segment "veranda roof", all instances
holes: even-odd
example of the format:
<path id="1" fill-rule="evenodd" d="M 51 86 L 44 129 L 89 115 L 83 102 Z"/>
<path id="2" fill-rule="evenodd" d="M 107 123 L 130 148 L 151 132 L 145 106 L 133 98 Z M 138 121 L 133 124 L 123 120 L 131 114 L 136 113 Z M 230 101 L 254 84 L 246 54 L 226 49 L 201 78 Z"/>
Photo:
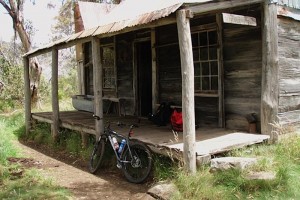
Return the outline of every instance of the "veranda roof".
<path id="1" fill-rule="evenodd" d="M 98 3 L 84 2 L 78 2 L 85 29 L 85 30 L 66 37 L 57 41 L 48 44 L 42 47 L 27 52 L 24 56 L 29 56 L 40 51 L 45 51 L 50 50 L 53 46 L 65 44 L 91 36 L 95 36 L 120 31 L 128 27 L 132 27 L 149 23 L 153 21 L 161 18 L 166 17 L 173 13 L 177 10 L 184 4 L 196 4 L 200 3 L 209 2 L 213 0 L 124 0 L 118 5 L 110 5 Z"/>

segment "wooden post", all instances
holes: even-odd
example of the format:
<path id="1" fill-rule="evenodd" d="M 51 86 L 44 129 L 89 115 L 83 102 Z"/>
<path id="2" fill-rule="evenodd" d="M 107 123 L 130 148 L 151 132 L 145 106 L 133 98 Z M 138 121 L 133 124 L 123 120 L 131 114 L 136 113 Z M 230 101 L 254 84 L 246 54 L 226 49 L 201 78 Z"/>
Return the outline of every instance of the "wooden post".
<path id="1" fill-rule="evenodd" d="M 103 120 L 103 110 L 102 89 L 102 84 L 103 86 L 102 79 L 102 67 L 100 49 L 100 41 L 97 37 L 93 37 L 92 40 L 92 46 L 93 72 L 94 101 L 94 114 L 100 118 L 95 120 L 95 127 L 96 135 L 97 139 L 104 131 Z"/>
<path id="2" fill-rule="evenodd" d="M 278 114 L 279 94 L 279 77 L 278 54 L 278 38 L 277 7 L 275 3 L 270 4 L 269 0 L 265 0 L 263 5 L 263 9 L 262 34 L 262 80 L 261 103 L 261 133 L 271 135 L 273 126 L 269 123 L 273 123 L 278 121 L 277 114 Z"/>
<path id="3" fill-rule="evenodd" d="M 218 96 L 219 106 L 218 104 L 219 115 L 218 124 L 220 128 L 226 127 L 225 126 L 225 122 L 224 118 L 225 114 L 224 105 L 224 79 L 223 60 L 223 37 L 222 39 L 223 32 L 223 28 L 222 15 L 223 14 L 220 13 L 216 14 L 216 20 L 218 28 L 218 38 L 219 44 L 218 55 L 218 59 L 220 60 L 218 68 L 219 75 L 218 78 Z"/>
<path id="4" fill-rule="evenodd" d="M 52 135 L 52 137 L 56 140 L 58 139 L 59 121 L 59 109 L 58 90 L 58 50 L 54 47 L 53 46 L 52 53 L 52 76 L 51 80 L 52 86 L 52 112 L 53 112 L 51 129 Z"/>
<path id="5" fill-rule="evenodd" d="M 151 39 L 152 63 L 152 113 L 155 113 L 156 111 L 156 106 L 158 99 L 158 95 L 157 78 L 157 72 L 156 55 L 156 50 L 155 46 L 156 42 L 156 38 L 155 29 L 151 29 Z"/>
<path id="6" fill-rule="evenodd" d="M 84 74 L 83 70 L 84 72 L 83 60 L 81 60 L 77 62 L 77 69 L 78 77 L 77 75 L 78 79 L 78 91 L 80 95 L 84 95 L 85 94 L 84 85 Z"/>
<path id="7" fill-rule="evenodd" d="M 189 18 L 191 17 L 189 10 L 183 10 L 185 9 L 177 11 L 177 22 L 179 42 L 181 62 L 182 84 L 182 100 L 183 122 L 183 156 L 186 170 L 191 173 L 196 173 L 196 162 L 195 139 L 195 121 L 194 88 L 194 72 L 193 55 L 191 37 L 190 26 L 190 22 Z"/>
<path id="8" fill-rule="evenodd" d="M 29 69 L 29 59 L 26 55 L 23 59 L 24 69 L 24 84 L 25 102 L 25 106 L 24 104 L 25 110 L 25 119 L 26 135 L 28 135 L 31 127 L 31 95 L 30 86 Z"/>

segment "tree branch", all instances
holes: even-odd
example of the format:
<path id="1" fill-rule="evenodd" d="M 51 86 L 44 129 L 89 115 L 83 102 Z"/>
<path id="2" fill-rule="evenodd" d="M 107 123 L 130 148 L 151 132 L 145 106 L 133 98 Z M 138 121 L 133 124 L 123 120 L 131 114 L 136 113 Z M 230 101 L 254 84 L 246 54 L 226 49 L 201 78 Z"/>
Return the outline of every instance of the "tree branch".
<path id="1" fill-rule="evenodd" d="M 0 0 L 0 4 L 2 4 L 2 5 L 7 11 L 12 18 L 16 17 L 15 16 L 15 12 L 14 14 L 13 12 L 9 6 L 3 1 L 5 0 Z"/>

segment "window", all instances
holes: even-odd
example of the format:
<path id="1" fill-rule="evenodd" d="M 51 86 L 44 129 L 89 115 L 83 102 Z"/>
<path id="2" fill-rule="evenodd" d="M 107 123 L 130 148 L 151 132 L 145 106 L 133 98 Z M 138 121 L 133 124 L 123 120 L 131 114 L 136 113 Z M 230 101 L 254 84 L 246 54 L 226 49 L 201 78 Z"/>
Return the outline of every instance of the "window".
<path id="1" fill-rule="evenodd" d="M 193 54 L 194 64 L 194 71 L 195 93 L 214 94 L 218 94 L 218 82 L 219 70 L 218 47 L 218 41 L 217 32 L 214 28 L 213 30 L 203 30 L 192 33 Z"/>
<path id="2" fill-rule="evenodd" d="M 103 75 L 103 89 L 115 89 L 116 83 L 116 77 L 114 59 L 114 47 L 111 45 L 107 46 L 105 46 L 101 47 L 102 57 Z"/>

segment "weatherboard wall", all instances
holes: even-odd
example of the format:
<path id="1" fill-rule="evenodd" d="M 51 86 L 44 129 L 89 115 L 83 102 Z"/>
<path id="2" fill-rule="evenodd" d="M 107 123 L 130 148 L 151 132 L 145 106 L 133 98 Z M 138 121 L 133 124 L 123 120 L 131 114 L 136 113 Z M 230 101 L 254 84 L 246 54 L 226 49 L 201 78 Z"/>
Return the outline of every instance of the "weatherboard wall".
<path id="1" fill-rule="evenodd" d="M 260 120 L 261 98 L 262 63 L 262 42 L 260 20 L 261 22 L 260 9 L 256 7 L 253 7 L 246 10 L 241 10 L 233 13 L 236 14 L 242 14 L 256 18 L 257 26 L 252 26 L 233 24 L 223 24 L 223 44 L 224 86 L 226 127 L 233 129 L 248 130 L 248 123 L 247 118 L 251 113 L 255 113 L 258 121 Z"/>
<path id="2" fill-rule="evenodd" d="M 300 119 L 299 117 L 300 115 L 300 22 L 289 18 L 280 17 L 278 20 L 278 48 L 279 56 L 278 54 L 279 70 L 280 70 L 279 77 L 279 116 L 280 122 L 285 124 L 290 123 L 299 123 Z"/>

